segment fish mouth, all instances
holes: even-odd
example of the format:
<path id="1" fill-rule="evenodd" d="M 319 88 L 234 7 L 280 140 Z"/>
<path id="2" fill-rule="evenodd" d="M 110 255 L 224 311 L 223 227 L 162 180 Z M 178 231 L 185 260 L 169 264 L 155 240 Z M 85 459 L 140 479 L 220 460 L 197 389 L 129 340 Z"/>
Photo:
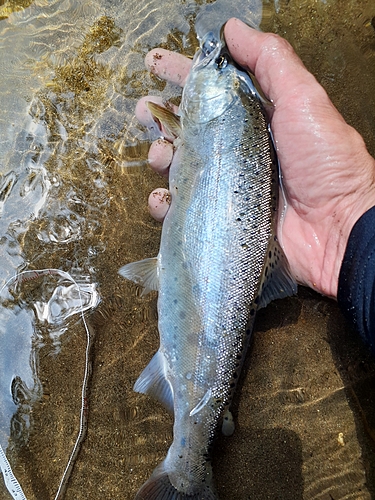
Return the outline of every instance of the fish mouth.
<path id="1" fill-rule="evenodd" d="M 193 62 L 193 70 L 205 67 L 218 58 L 223 46 L 223 42 L 220 37 L 219 37 L 212 32 L 208 32 L 200 41 L 200 47 L 195 56 Z"/>
<path id="2" fill-rule="evenodd" d="M 208 32 L 202 37 L 198 37 L 200 42 L 200 46 L 195 55 L 193 61 L 192 70 L 198 70 L 212 64 L 216 64 L 219 70 L 223 67 L 221 65 L 225 60 L 225 66 L 227 61 L 233 62 L 229 52 L 225 40 L 224 33 L 225 23 L 220 30 L 214 32 L 212 31 Z"/>

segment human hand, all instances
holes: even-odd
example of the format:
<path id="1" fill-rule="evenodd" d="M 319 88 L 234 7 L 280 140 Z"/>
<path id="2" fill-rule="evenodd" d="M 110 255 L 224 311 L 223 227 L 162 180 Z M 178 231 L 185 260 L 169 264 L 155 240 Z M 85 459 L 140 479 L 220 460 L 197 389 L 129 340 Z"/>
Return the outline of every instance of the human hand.
<path id="1" fill-rule="evenodd" d="M 230 19 L 225 26 L 224 33 L 227 45 L 232 56 L 239 65 L 254 73 L 263 91 L 274 104 L 274 111 L 270 120 L 282 172 L 288 205 L 284 220 L 278 225 L 278 236 L 289 262 L 292 273 L 298 282 L 308 286 L 328 296 L 336 298 L 339 273 L 346 246 L 352 227 L 362 214 L 375 205 L 375 160 L 370 156 L 360 135 L 345 122 L 313 75 L 308 72 L 287 41 L 274 34 L 262 33 L 250 28 L 237 19 Z M 157 76 L 183 86 L 192 63 L 181 55 L 160 49 L 154 49 L 146 57 L 146 66 Z M 150 165 L 163 175 L 167 175 L 173 152 L 173 145 L 166 140 L 153 143 L 149 153 Z M 143 124 L 149 125 L 151 118 L 143 99 L 138 103 L 136 115 Z"/>

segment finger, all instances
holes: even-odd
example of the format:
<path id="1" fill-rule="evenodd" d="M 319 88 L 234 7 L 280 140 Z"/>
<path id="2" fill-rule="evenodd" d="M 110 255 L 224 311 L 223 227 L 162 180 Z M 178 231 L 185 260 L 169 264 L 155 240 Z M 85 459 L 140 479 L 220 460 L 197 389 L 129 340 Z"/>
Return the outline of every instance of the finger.
<path id="1" fill-rule="evenodd" d="M 173 148 L 172 144 L 168 141 L 163 139 L 158 139 L 151 144 L 148 155 L 149 163 L 152 169 L 164 177 L 168 178 L 169 174 L 169 169 L 173 156 Z"/>
<path id="2" fill-rule="evenodd" d="M 332 106 L 324 90 L 318 83 L 315 78 L 305 67 L 291 46 L 286 40 L 275 34 L 261 32 L 251 28 L 236 18 L 232 18 L 226 23 L 224 31 L 227 45 L 234 59 L 243 67 L 254 73 L 265 94 L 275 103 L 276 107 L 285 103 L 290 104 L 291 99 L 295 101 L 296 97 L 300 99 L 303 95 L 318 102 Z"/>
<path id="3" fill-rule="evenodd" d="M 163 49 L 159 48 L 152 50 L 146 55 L 145 60 L 146 67 L 154 74 L 159 77 L 172 83 L 180 86 L 184 86 L 192 64 L 192 61 L 186 57 L 180 54 Z"/>
<path id="4" fill-rule="evenodd" d="M 171 201 L 171 197 L 170 193 L 167 189 L 163 188 L 158 188 L 151 192 L 148 199 L 149 210 L 151 215 L 158 221 L 161 222 L 163 221 L 169 209 Z"/>
<path id="5" fill-rule="evenodd" d="M 137 103 L 135 110 L 135 115 L 137 119 L 142 125 L 146 127 L 150 130 L 154 130 L 156 126 L 161 134 L 159 123 L 155 121 L 153 116 L 147 105 L 147 102 L 150 101 L 163 106 L 163 101 L 162 97 L 156 96 L 145 96 L 140 99 Z"/>

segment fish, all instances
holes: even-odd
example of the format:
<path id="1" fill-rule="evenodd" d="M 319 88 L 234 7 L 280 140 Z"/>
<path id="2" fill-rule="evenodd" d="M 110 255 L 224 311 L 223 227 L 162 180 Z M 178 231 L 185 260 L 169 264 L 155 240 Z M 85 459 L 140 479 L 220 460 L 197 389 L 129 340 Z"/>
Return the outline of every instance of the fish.
<path id="1" fill-rule="evenodd" d="M 163 224 L 158 256 L 123 266 L 118 273 L 143 287 L 145 292 L 158 290 L 158 323 L 160 347 L 134 385 L 134 390 L 154 397 L 174 414 L 173 441 L 164 460 L 137 493 L 135 500 L 212 500 L 217 499 L 211 462 L 213 446 L 219 428 L 226 436 L 233 433 L 234 425 L 230 407 L 250 339 L 257 310 L 275 299 L 296 294 L 296 284 L 276 234 L 279 217 L 279 190 L 281 177 L 278 160 L 266 111 L 267 102 L 257 89 L 253 77 L 232 60 L 222 36 L 209 32 L 201 40 L 183 91 L 178 115 L 154 103 L 148 102 L 149 111 L 176 137 L 174 144 L 176 150 L 170 170 L 170 207 Z"/>

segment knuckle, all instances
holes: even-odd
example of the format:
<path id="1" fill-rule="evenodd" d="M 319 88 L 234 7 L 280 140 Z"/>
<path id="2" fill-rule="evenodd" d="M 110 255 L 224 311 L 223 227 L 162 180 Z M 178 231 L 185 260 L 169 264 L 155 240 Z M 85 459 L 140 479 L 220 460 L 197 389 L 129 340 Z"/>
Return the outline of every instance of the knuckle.
<path id="1" fill-rule="evenodd" d="M 294 53 L 294 50 L 288 41 L 276 34 L 272 33 L 268 33 L 266 36 L 262 45 L 262 52 L 273 54 Z"/>

